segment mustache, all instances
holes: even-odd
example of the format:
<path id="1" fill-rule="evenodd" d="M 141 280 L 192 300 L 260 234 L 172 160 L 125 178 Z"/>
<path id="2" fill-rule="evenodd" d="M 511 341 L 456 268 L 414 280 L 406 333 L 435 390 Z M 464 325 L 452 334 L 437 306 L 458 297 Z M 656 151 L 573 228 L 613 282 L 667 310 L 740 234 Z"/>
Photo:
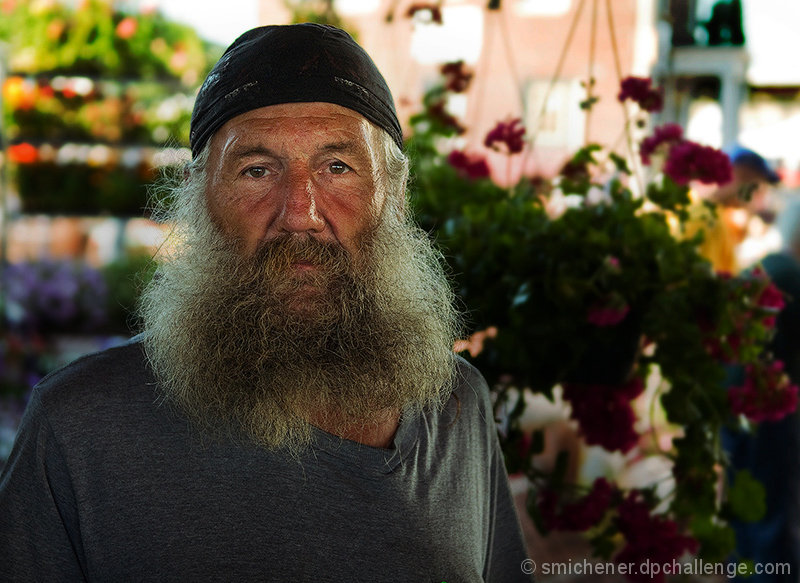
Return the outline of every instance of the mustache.
<path id="1" fill-rule="evenodd" d="M 261 242 L 256 249 L 251 260 L 254 265 L 270 265 L 274 271 L 285 272 L 291 271 L 299 262 L 322 268 L 327 268 L 349 266 L 352 262 L 352 258 L 349 252 L 339 243 L 335 241 L 323 241 L 310 237 L 300 237 L 290 234 L 278 236 L 280 237 Z"/>

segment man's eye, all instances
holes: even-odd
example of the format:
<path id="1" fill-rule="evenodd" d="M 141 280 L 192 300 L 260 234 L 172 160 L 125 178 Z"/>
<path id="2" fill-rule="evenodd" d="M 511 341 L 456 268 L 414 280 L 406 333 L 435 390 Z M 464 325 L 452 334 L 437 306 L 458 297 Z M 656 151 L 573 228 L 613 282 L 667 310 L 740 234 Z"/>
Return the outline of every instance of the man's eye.
<path id="1" fill-rule="evenodd" d="M 343 174 L 349 171 L 350 167 L 346 164 L 340 161 L 335 161 L 330 163 L 329 169 L 332 174 Z"/>
<path id="2" fill-rule="evenodd" d="M 268 174 L 268 170 L 264 167 L 251 167 L 246 169 L 244 173 L 247 176 L 255 178 L 259 178 L 264 176 Z"/>

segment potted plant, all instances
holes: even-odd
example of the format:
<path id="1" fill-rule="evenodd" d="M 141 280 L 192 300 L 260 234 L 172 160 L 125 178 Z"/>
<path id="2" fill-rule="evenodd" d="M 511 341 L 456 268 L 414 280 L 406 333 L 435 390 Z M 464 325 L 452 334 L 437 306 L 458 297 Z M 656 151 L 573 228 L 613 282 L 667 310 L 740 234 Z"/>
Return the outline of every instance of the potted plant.
<path id="1" fill-rule="evenodd" d="M 599 144 L 587 144 L 575 153 L 555 178 L 524 177 L 508 188 L 493 183 L 484 153 L 459 151 L 457 137 L 464 129 L 444 106 L 448 92 L 465 90 L 470 74 L 461 63 L 443 66 L 444 82 L 426 93 L 423 111 L 411 119 L 414 132 L 408 144 L 413 166 L 413 198 L 419 221 L 441 244 L 472 325 L 471 355 L 493 389 L 498 416 L 504 419 L 501 439 L 509 472 L 526 475 L 531 485 L 528 508 L 538 530 L 586 531 L 597 556 L 624 562 L 643 560 L 668 562 L 688 551 L 709 560 L 722 560 L 733 550 L 733 534 L 726 521 L 732 517 L 757 517 L 762 489 L 747 473 L 740 473 L 717 495 L 726 460 L 717 438 L 722 425 L 783 416 L 795 409 L 798 394 L 766 349 L 782 297 L 760 270 L 739 278 L 715 272 L 697 249 L 702 233 L 690 238 L 680 235 L 689 217 L 691 182 L 724 183 L 730 178 L 730 163 L 722 152 L 685 140 L 678 126 L 659 127 L 639 145 L 642 161 L 652 167 L 648 181 L 632 172 L 630 161 Z M 586 444 L 643 458 L 657 457 L 670 467 L 670 487 L 623 488 L 609 476 L 600 476 L 591 483 L 574 483 L 567 474 L 567 451 L 560 454 L 554 468 L 543 469 L 535 461 L 544 446 L 544 433 L 525 429 L 526 395 L 541 394 L 552 399 L 557 389 L 571 408 L 570 414 Z M 485 146 L 516 157 L 526 148 L 520 119 L 500 122 L 486 137 Z M 647 79 L 627 78 L 618 99 L 638 105 L 640 121 L 660 105 L 660 94 Z M 651 411 L 664 415 L 670 436 L 658 436 L 656 424 L 637 417 L 631 403 L 656 379 Z M 726 365 L 746 367 L 751 381 L 729 391 L 723 386 Z"/>

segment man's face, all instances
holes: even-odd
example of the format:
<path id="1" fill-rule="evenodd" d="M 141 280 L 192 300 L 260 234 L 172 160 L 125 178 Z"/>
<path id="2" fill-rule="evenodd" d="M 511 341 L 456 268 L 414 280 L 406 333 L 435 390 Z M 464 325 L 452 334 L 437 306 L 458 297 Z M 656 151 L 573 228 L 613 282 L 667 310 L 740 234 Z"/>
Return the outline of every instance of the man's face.
<path id="1" fill-rule="evenodd" d="M 375 225 L 386 201 L 376 183 L 376 146 L 369 122 L 359 114 L 335 104 L 316 102 L 273 105 L 250 111 L 228 121 L 211 139 L 207 168 L 208 178 L 206 195 L 210 216 L 224 234 L 238 241 L 245 255 L 250 256 L 265 242 L 288 236 L 298 239 L 313 238 L 324 243 L 338 243 L 353 257 L 357 257 L 359 236 Z M 293 267 L 300 272 L 314 269 L 313 265 L 300 262 Z"/>
<path id="2" fill-rule="evenodd" d="M 267 447 L 303 448 L 311 442 L 311 424 L 324 414 L 326 427 L 339 423 L 342 436 L 347 428 L 385 420 L 387 413 L 439 404 L 450 389 L 453 372 L 452 346 L 461 322 L 438 254 L 425 232 L 408 221 L 402 209 L 403 193 L 397 191 L 406 171 L 398 152 L 385 152 L 387 136 L 356 113 L 336 105 L 313 103 L 270 106 L 231 119 L 212 138 L 204 168 L 191 170 L 173 192 L 170 219 L 180 241 L 143 294 L 141 310 L 147 353 L 167 398 L 203 427 L 221 431 L 239 430 Z"/>

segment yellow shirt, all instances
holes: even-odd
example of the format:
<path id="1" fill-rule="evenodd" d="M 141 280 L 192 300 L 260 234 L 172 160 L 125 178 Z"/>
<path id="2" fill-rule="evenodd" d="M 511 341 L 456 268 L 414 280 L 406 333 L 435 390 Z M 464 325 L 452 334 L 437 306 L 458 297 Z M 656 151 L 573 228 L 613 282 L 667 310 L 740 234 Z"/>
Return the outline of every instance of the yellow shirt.
<path id="1" fill-rule="evenodd" d="M 696 203 L 689 207 L 690 218 L 686 221 L 683 238 L 691 238 L 702 230 L 704 234 L 703 240 L 698 248 L 699 253 L 711 262 L 715 270 L 735 274 L 740 270 L 736 256 L 736 248 L 743 239 L 745 232 L 735 219 L 735 215 L 741 209 L 717 206 L 716 214 L 702 203 Z"/>

